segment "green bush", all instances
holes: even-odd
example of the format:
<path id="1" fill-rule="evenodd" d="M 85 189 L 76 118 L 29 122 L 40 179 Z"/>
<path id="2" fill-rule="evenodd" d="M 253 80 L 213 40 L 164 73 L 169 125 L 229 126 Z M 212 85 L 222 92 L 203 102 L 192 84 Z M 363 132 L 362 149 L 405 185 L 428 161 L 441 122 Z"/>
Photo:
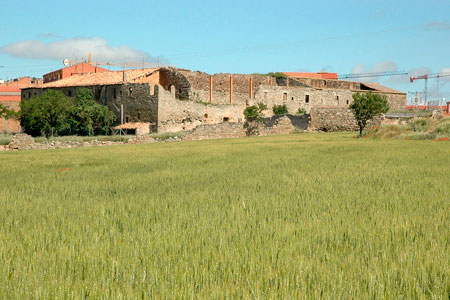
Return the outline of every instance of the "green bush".
<path id="1" fill-rule="evenodd" d="M 298 115 L 302 115 L 306 114 L 306 110 L 300 107 L 297 111 L 296 114 Z"/>
<path id="2" fill-rule="evenodd" d="M 415 120 L 408 125 L 409 129 L 410 127 L 412 131 L 417 132 L 424 132 L 428 131 L 433 124 L 433 122 L 432 120 L 423 118 L 424 119 L 421 119 Z"/>
<path id="3" fill-rule="evenodd" d="M 288 114 L 288 109 L 286 105 L 287 104 L 282 104 L 284 105 L 273 105 L 272 109 L 275 116 L 276 115 L 283 115 Z"/>
<path id="4" fill-rule="evenodd" d="M 255 121 L 260 121 L 263 119 L 263 115 L 262 112 L 267 109 L 267 106 L 263 103 L 261 102 L 256 105 L 250 106 L 245 109 L 243 113 L 246 120 L 246 121 L 250 122 Z"/>
<path id="5" fill-rule="evenodd" d="M 283 73 L 281 72 L 270 72 L 268 73 L 267 74 L 267 75 L 273 77 L 277 79 L 284 78 L 288 77 Z"/>
<path id="6" fill-rule="evenodd" d="M 21 125 L 25 132 L 33 136 L 45 135 L 47 138 L 52 135 L 91 135 L 108 134 L 111 126 L 116 118 L 112 111 L 106 106 L 96 103 L 92 92 L 88 89 L 82 88 L 77 91 L 77 95 L 75 99 L 66 96 L 60 91 L 49 90 L 43 94 L 21 102 L 20 119 Z"/>
<path id="7" fill-rule="evenodd" d="M 435 130 L 436 135 L 439 137 L 450 137 L 450 122 L 443 122 L 437 126 Z"/>

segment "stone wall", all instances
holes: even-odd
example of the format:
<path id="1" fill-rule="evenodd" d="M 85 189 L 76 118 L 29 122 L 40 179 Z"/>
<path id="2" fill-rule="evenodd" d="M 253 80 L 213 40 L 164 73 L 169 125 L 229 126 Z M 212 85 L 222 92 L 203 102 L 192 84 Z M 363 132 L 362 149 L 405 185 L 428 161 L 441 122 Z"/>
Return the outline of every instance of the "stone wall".
<path id="1" fill-rule="evenodd" d="M 309 126 L 310 115 L 309 114 L 299 115 L 293 115 L 290 114 L 286 115 L 279 115 L 273 116 L 269 119 L 264 122 L 267 127 L 273 127 L 279 119 L 286 117 L 289 118 L 289 119 L 291 123 L 296 129 L 301 130 L 307 130 Z"/>
<path id="2" fill-rule="evenodd" d="M 328 106 L 349 105 L 352 101 L 352 92 L 348 90 L 318 90 L 311 88 L 302 88 L 290 86 L 260 86 L 255 93 L 255 99 L 250 100 L 250 104 L 252 105 L 258 102 L 262 102 L 266 104 L 268 108 L 264 113 L 267 118 L 273 115 L 272 109 L 273 105 L 279 105 L 286 104 L 287 107 L 290 114 L 295 114 L 300 107 L 310 113 L 311 108 L 319 106 Z"/>
<path id="3" fill-rule="evenodd" d="M 326 131 L 355 131 L 359 128 L 354 117 L 352 113 L 348 108 L 344 107 L 316 107 L 310 110 L 311 117 L 310 128 L 311 130 Z"/>
<path id="4" fill-rule="evenodd" d="M 269 126 L 266 124 L 257 122 L 253 123 L 236 123 L 224 122 L 217 124 L 207 124 L 201 125 L 190 131 L 186 136 L 185 140 L 200 140 L 211 139 L 234 138 L 241 138 L 247 136 L 264 136 L 271 135 L 290 134 L 296 130 L 288 116 L 282 116 L 274 120 Z"/>
<path id="5" fill-rule="evenodd" d="M 243 126 L 243 123 L 239 123 L 221 122 L 223 123 L 205 125 L 201 125 L 197 127 L 187 134 L 185 140 L 200 140 L 211 139 L 234 138 L 241 138 L 246 136 L 246 131 Z"/>
<path id="6" fill-rule="evenodd" d="M 177 99 L 173 93 L 160 89 L 158 94 L 159 98 L 158 105 L 158 132 L 173 132 L 186 130 L 190 130 L 202 124 L 213 124 L 220 123 L 224 121 L 233 122 L 242 122 L 244 118 L 243 113 L 246 105 L 219 105 L 202 103 L 191 100 L 183 100 Z"/>
<path id="7" fill-rule="evenodd" d="M 311 109 L 310 116 L 311 114 L 310 126 L 310 130 L 325 131 L 329 132 L 332 131 L 355 131 L 359 130 L 359 128 L 352 112 L 346 107 L 316 107 Z M 368 123 L 367 128 L 368 129 L 381 124 L 385 116 L 381 116 L 376 118 Z"/>

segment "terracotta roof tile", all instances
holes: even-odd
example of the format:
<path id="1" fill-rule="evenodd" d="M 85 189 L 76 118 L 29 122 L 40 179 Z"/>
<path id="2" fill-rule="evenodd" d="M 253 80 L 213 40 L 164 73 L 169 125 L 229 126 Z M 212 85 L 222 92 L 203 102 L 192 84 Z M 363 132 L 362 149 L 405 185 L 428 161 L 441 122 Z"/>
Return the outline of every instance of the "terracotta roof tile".
<path id="1" fill-rule="evenodd" d="M 321 72 L 317 73 L 305 72 L 281 72 L 284 74 L 288 76 L 302 78 L 324 79 L 338 79 L 338 74 L 336 73 Z"/>
<path id="2" fill-rule="evenodd" d="M 56 81 L 47 83 L 42 86 L 44 88 L 59 87 L 82 86 L 102 85 L 106 85 L 119 84 L 123 82 L 123 71 L 113 71 L 109 72 L 93 73 L 80 74 L 76 74 L 70 77 Z M 127 82 L 132 82 L 136 79 L 148 73 L 155 71 L 157 69 L 146 69 L 126 70 Z"/>

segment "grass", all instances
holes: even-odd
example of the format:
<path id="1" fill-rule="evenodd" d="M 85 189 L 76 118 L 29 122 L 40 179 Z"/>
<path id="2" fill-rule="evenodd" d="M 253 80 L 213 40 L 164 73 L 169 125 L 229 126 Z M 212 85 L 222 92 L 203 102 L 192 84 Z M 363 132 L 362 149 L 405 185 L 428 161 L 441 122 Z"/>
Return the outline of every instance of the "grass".
<path id="1" fill-rule="evenodd" d="M 395 139 L 418 140 L 450 139 L 450 118 L 446 118 L 439 120 L 428 118 L 421 118 L 419 119 L 412 120 L 406 125 L 385 125 L 364 133 L 364 138 L 387 139 Z"/>
<path id="2" fill-rule="evenodd" d="M 450 294 L 450 191 L 448 185 L 450 142 L 356 139 L 354 134 L 306 134 L 176 143 L 162 143 L 0 153 L 0 220 L 0 299 L 447 299 Z"/>

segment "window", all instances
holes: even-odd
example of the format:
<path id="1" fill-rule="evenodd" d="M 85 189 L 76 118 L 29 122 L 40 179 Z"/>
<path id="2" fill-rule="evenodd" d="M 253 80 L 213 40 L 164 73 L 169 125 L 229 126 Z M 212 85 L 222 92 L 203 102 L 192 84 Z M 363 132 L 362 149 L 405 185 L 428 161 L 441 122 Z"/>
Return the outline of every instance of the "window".
<path id="1" fill-rule="evenodd" d="M 113 90 L 113 98 L 116 99 L 117 97 L 117 91 L 115 87 Z"/>
<path id="2" fill-rule="evenodd" d="M 129 117 L 127 115 L 125 118 L 125 122 L 128 123 L 129 121 Z"/>
<path id="3" fill-rule="evenodd" d="M 346 104 L 348 105 L 349 104 L 349 100 L 346 100 Z"/>
<path id="4" fill-rule="evenodd" d="M 287 99 L 287 93 L 283 93 L 283 101 L 286 101 Z"/>
<path id="5" fill-rule="evenodd" d="M 140 120 L 141 119 L 141 115 L 138 111 L 138 119 Z"/>
<path id="6" fill-rule="evenodd" d="M 339 96 L 336 96 L 336 104 L 339 105 L 340 104 L 339 101 Z"/>
<path id="7" fill-rule="evenodd" d="M 309 103 L 310 100 L 309 95 L 305 95 L 305 103 Z"/>
<path id="8" fill-rule="evenodd" d="M 291 100 L 294 100 L 294 97 L 291 97 Z"/>
<path id="9" fill-rule="evenodd" d="M 223 120 L 223 122 L 228 122 L 229 121 L 229 117 L 224 117 Z"/>
<path id="10" fill-rule="evenodd" d="M 72 97 L 72 91 L 69 90 L 68 92 L 68 96 L 71 97 Z"/>
<path id="11" fill-rule="evenodd" d="M 129 95 L 131 96 L 133 91 L 132 87 L 130 87 L 129 90 Z"/>

